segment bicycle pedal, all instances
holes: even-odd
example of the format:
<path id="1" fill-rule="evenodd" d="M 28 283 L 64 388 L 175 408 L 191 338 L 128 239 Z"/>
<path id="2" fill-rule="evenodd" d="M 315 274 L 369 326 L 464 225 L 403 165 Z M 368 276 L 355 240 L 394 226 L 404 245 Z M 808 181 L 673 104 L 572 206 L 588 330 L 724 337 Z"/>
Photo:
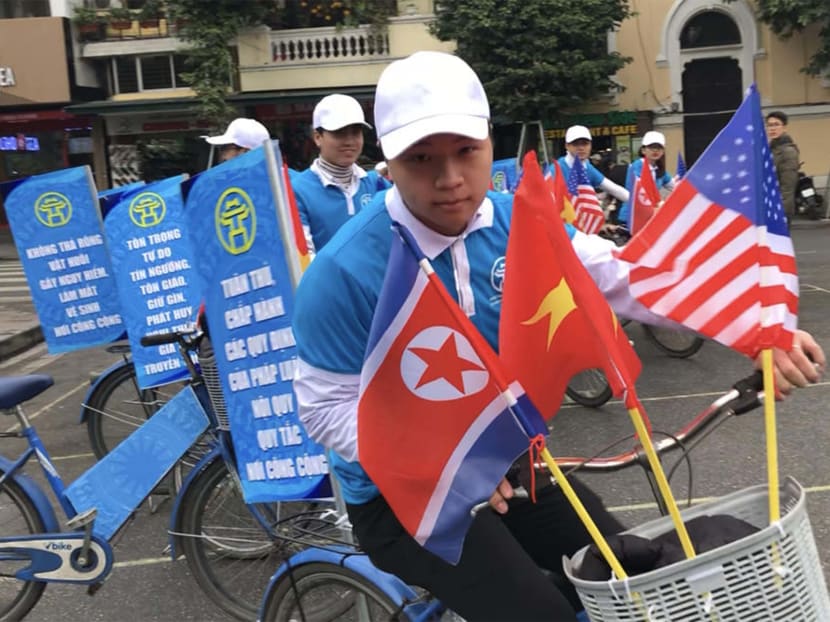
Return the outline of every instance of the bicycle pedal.
<path id="1" fill-rule="evenodd" d="M 94 507 L 83 511 L 71 518 L 67 520 L 67 525 L 71 530 L 80 529 L 94 522 L 97 517 L 97 509 Z"/>

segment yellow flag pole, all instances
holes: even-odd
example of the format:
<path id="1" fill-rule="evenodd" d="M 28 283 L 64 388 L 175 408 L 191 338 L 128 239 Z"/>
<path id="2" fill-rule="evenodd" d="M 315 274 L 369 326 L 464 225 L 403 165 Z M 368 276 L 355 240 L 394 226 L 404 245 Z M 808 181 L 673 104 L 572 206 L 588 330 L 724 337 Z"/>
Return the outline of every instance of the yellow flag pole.
<path id="1" fill-rule="evenodd" d="M 571 504 L 605 559 L 618 579 L 626 578 L 627 576 L 622 566 L 609 546 L 607 541 L 600 531 L 573 489 L 559 466 L 546 447 L 540 453 L 551 473 Z"/>
<path id="2" fill-rule="evenodd" d="M 780 518 L 779 477 L 775 401 L 773 363 L 773 352 L 768 348 L 761 351 L 764 394 L 764 411 L 767 463 L 767 471 L 769 491 L 769 518 L 771 523 L 777 522 Z"/>
<path id="3" fill-rule="evenodd" d="M 636 432 L 642 444 L 662 497 L 668 509 L 676 530 L 682 547 L 688 559 L 696 557 L 694 549 L 670 487 L 639 409 L 636 406 L 628 409 Z"/>

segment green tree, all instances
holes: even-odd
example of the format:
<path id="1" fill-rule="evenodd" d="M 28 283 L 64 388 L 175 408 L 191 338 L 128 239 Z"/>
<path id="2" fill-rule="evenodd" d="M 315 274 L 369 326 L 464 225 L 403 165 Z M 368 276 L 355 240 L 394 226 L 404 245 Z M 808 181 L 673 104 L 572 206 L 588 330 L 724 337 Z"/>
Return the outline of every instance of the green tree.
<path id="1" fill-rule="evenodd" d="M 789 38 L 794 32 L 801 32 L 809 26 L 815 24 L 819 25 L 819 44 L 818 49 L 810 58 L 806 66 L 802 68 L 803 72 L 814 76 L 822 74 L 830 69 L 830 2 L 826 0 L 756 0 L 759 19 L 768 25 L 774 33 L 784 38 Z"/>
<path id="2" fill-rule="evenodd" d="M 181 25 L 177 36 L 188 45 L 183 51 L 186 57 L 183 79 L 195 91 L 199 101 L 199 117 L 219 127 L 235 116 L 235 110 L 227 103 L 226 98 L 237 70 L 236 60 L 231 45 L 240 31 L 244 28 L 262 23 L 268 11 L 273 10 L 274 1 L 262 0 L 168 0 L 167 5 L 170 19 Z"/>
<path id="3" fill-rule="evenodd" d="M 434 35 L 445 41 L 456 40 L 458 55 L 470 63 L 482 79 L 495 115 L 506 121 L 521 122 L 537 119 L 556 120 L 564 110 L 573 109 L 606 93 L 614 86 L 613 75 L 631 59 L 608 51 L 607 34 L 631 14 L 626 0 L 463 0 L 435 4 L 436 19 L 431 28 Z"/>

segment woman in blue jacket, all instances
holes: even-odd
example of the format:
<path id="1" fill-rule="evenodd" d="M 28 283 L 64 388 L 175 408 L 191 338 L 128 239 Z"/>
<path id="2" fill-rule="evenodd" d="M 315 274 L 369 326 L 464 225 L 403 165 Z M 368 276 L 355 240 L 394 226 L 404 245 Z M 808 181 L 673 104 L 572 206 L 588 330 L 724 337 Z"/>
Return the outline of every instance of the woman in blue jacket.
<path id="1" fill-rule="evenodd" d="M 664 188 L 670 191 L 674 186 L 674 181 L 667 171 L 665 161 L 665 137 L 662 133 L 655 131 L 649 131 L 644 134 L 639 157 L 629 165 L 626 180 L 626 187 L 630 195 L 633 191 L 635 180 L 641 175 L 644 158 L 648 161 L 658 190 Z M 620 210 L 619 219 L 620 223 L 624 223 L 630 230 L 631 208 L 630 201 L 624 202 Z"/>

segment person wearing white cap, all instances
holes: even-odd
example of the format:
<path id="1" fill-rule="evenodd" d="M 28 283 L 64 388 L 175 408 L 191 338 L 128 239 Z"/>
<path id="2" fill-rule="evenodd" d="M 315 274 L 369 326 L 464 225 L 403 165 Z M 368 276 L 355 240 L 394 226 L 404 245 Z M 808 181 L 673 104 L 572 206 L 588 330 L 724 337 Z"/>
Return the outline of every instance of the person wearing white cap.
<path id="1" fill-rule="evenodd" d="M 270 140 L 270 135 L 266 127 L 256 120 L 248 118 L 235 118 L 227 127 L 226 131 L 221 135 L 204 137 L 209 144 L 219 146 L 221 161 L 226 161 L 255 148 L 262 146 L 266 140 Z"/>
<path id="2" fill-rule="evenodd" d="M 672 177 L 666 170 L 665 150 L 666 142 L 665 135 L 657 131 L 647 131 L 643 137 L 639 153 L 640 157 L 635 160 L 628 168 L 626 179 L 626 187 L 629 192 L 633 191 L 635 181 L 641 174 L 646 160 L 648 162 L 658 190 L 663 189 L 670 191 L 674 186 L 674 181 Z M 619 222 L 630 228 L 631 210 L 630 202 L 626 200 L 622 205 L 619 212 Z"/>
<path id="3" fill-rule="evenodd" d="M 308 245 L 312 252 L 319 251 L 342 225 L 371 200 L 375 193 L 388 187 L 389 183 L 375 171 L 367 172 L 356 164 L 364 145 L 364 128 L 373 129 L 366 121 L 362 107 L 356 99 L 344 94 L 331 94 L 320 100 L 314 108 L 312 118 L 314 142 L 319 150 L 319 155 L 312 163 L 310 167 L 292 178 L 298 209 Z"/>
<path id="4" fill-rule="evenodd" d="M 586 170 L 590 183 L 599 191 L 604 191 L 620 201 L 627 201 L 629 197 L 629 191 L 606 177 L 598 170 L 590 160 L 592 143 L 592 137 L 589 129 L 581 125 L 573 125 L 566 130 L 565 139 L 566 154 L 557 160 L 566 182 L 575 158 L 579 158 Z"/>
<path id="5" fill-rule="evenodd" d="M 292 327 L 299 351 L 294 386 L 299 415 L 311 437 L 330 449 L 329 466 L 339 482 L 356 539 L 375 565 L 409 583 L 424 587 L 466 620 L 576 620 L 580 604 L 571 584 L 561 579 L 561 556 L 572 554 L 591 539 L 561 491 L 540 474 L 535 503 L 513 498 L 513 487 L 505 478 L 489 500 L 493 511 L 478 511 L 466 535 L 458 565 L 453 565 L 430 553 L 408 534 L 358 460 L 357 411 L 361 369 L 394 235 L 391 226 L 394 220 L 405 226 L 431 261 L 435 273 L 489 344 L 497 349 L 502 284 L 493 276 L 504 263 L 514 195 L 488 191 L 493 155 L 488 101 L 480 80 L 470 66 L 456 56 L 439 52 L 418 52 L 388 65 L 379 78 L 375 98 L 375 120 L 379 140 L 395 184 L 342 226 L 307 269 L 297 289 Z M 599 280 L 616 309 L 628 317 L 654 319 L 627 294 L 627 266 L 614 259 L 615 244 L 598 236 L 584 235 L 568 227 L 575 248 L 593 277 Z M 574 478 L 570 480 L 601 532 L 608 534 L 623 528 L 591 490 Z M 531 485 L 527 455 L 518 461 L 520 482 Z M 812 337 L 801 345 L 824 360 Z M 811 381 L 818 378 L 815 370 L 804 356 L 800 362 L 809 366 Z M 414 448 L 429 457 L 430 446 Z M 540 567 L 554 573 L 550 578 Z"/>

